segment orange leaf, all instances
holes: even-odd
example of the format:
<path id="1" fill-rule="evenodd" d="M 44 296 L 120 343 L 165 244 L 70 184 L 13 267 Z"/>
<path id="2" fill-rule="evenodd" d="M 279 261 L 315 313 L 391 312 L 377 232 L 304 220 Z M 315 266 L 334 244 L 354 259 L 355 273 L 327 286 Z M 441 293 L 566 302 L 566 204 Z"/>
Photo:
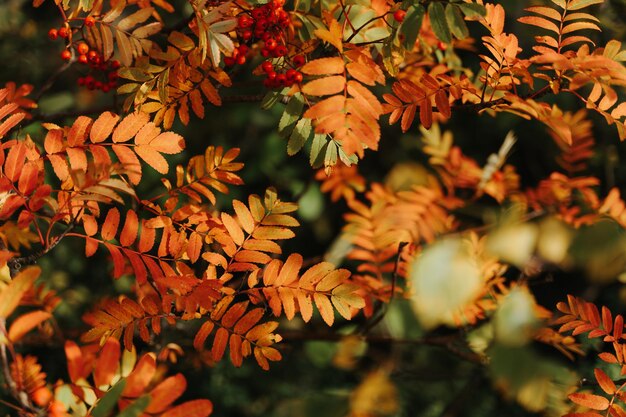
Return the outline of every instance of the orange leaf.
<path id="1" fill-rule="evenodd" d="M 90 139 L 92 143 L 98 143 L 103 141 L 110 135 L 118 121 L 120 117 L 112 112 L 105 112 L 100 115 L 93 124 L 91 128 L 90 135 Z"/>
<path id="2" fill-rule="evenodd" d="M 302 91 L 306 94 L 314 96 L 333 95 L 342 92 L 345 86 L 346 81 L 345 77 L 341 76 L 330 76 L 327 77 L 316 79 L 307 83 L 302 87 Z"/>
<path id="3" fill-rule="evenodd" d="M 228 331 L 224 328 L 219 328 L 216 333 L 211 351 L 211 358 L 216 362 L 220 360 L 223 356 L 228 342 L 229 335 Z"/>
<path id="4" fill-rule="evenodd" d="M 149 115 L 141 112 L 137 112 L 131 114 L 127 116 L 122 120 L 114 131 L 112 139 L 115 143 L 125 142 L 129 140 L 134 136 L 135 136 L 140 129 L 149 122 Z"/>
<path id="5" fill-rule="evenodd" d="M 431 127 L 433 121 L 432 110 L 432 105 L 429 99 L 423 99 L 420 103 L 420 121 L 425 128 L 428 129 Z"/>
<path id="6" fill-rule="evenodd" d="M 123 246 L 128 247 L 132 245 L 137 238 L 138 230 L 138 218 L 136 213 L 132 210 L 128 210 L 125 221 L 122 231 L 120 235 L 120 244 Z"/>
<path id="7" fill-rule="evenodd" d="M 67 360 L 68 369 L 68 373 L 72 382 L 77 382 L 81 378 L 86 376 L 85 362 L 83 358 L 82 353 L 80 349 L 76 343 L 72 341 L 66 341 L 65 346 L 65 353 Z"/>
<path id="8" fill-rule="evenodd" d="M 68 145 L 73 147 L 81 145 L 85 142 L 90 125 L 94 121 L 90 118 L 85 116 L 79 116 L 75 121 L 68 133 L 67 138 Z"/>
<path id="9" fill-rule="evenodd" d="M 235 243 L 240 246 L 244 241 L 245 237 L 243 232 L 241 228 L 238 224 L 233 217 L 226 213 L 222 213 L 221 218 L 224 225 L 229 234 L 232 238 Z"/>
<path id="10" fill-rule="evenodd" d="M 171 132 L 164 132 L 157 136 L 157 137 L 150 141 L 150 146 L 156 150 L 161 153 L 170 154 L 176 154 L 181 152 L 185 147 L 185 145 L 183 137 L 175 133 Z"/>
<path id="11" fill-rule="evenodd" d="M 607 409 L 609 405 L 609 401 L 607 398 L 597 395 L 585 393 L 574 393 L 567 396 L 571 401 L 582 406 L 590 408 L 594 410 L 603 410 Z"/>
<path id="12" fill-rule="evenodd" d="M 340 57 L 331 57 L 327 58 L 322 58 L 310 61 L 301 68 L 300 71 L 305 74 L 312 75 L 340 74 L 344 72 L 345 66 L 344 60 Z"/>
<path id="13" fill-rule="evenodd" d="M 195 232 L 192 232 L 188 240 L 187 245 L 186 251 L 190 261 L 194 263 L 199 259 L 203 246 L 203 237 L 199 234 Z"/>
<path id="14" fill-rule="evenodd" d="M 30 195 L 34 191 L 37 186 L 39 177 L 39 170 L 37 166 L 36 162 L 29 162 L 24 165 L 23 170 L 19 178 L 18 183 L 18 190 L 24 195 Z"/>
<path id="15" fill-rule="evenodd" d="M 0 317 L 8 317 L 16 308 L 24 295 L 32 286 L 34 282 L 39 276 L 41 272 L 41 268 L 32 266 L 21 270 L 0 293 Z"/>
<path id="16" fill-rule="evenodd" d="M 296 279 L 303 262 L 302 256 L 296 253 L 289 256 L 285 262 L 276 280 L 273 284 L 275 286 L 280 286 L 292 282 Z"/>
<path id="17" fill-rule="evenodd" d="M 329 43 L 337 48 L 341 53 L 343 50 L 343 33 L 341 25 L 335 20 L 332 20 L 329 25 L 329 29 L 317 29 L 313 32 L 318 38 Z"/>
<path id="18" fill-rule="evenodd" d="M 594 369 L 594 373 L 599 385 L 605 393 L 609 395 L 613 395 L 616 391 L 616 386 L 612 379 L 604 372 L 599 368 Z"/>
<path id="19" fill-rule="evenodd" d="M 139 145 L 134 148 L 138 156 L 142 158 L 145 162 L 157 171 L 162 174 L 167 174 L 169 169 L 169 165 L 164 157 L 150 145 Z"/>
<path id="20" fill-rule="evenodd" d="M 329 291 L 343 283 L 350 275 L 350 271 L 343 269 L 340 269 L 329 272 L 316 286 L 316 291 L 323 292 Z"/>
<path id="21" fill-rule="evenodd" d="M 235 334 L 231 334 L 229 341 L 230 359 L 234 366 L 239 367 L 242 365 L 243 359 L 243 355 L 242 348 L 243 340 L 240 335 Z"/>
<path id="22" fill-rule="evenodd" d="M 229 328 L 233 327 L 236 322 L 241 318 L 246 311 L 247 307 L 249 303 L 248 301 L 244 301 L 235 304 L 231 306 L 222 318 L 222 326 Z"/>
<path id="23" fill-rule="evenodd" d="M 104 222 L 101 228 L 101 235 L 104 240 L 112 240 L 116 235 L 120 220 L 120 213 L 117 208 L 113 207 L 108 212 Z"/>
<path id="24" fill-rule="evenodd" d="M 247 332 L 263 317 L 264 313 L 264 308 L 256 308 L 247 312 L 236 324 L 233 330 L 234 333 L 239 334 L 243 334 Z"/>
<path id="25" fill-rule="evenodd" d="M 314 293 L 313 296 L 316 305 L 324 321 L 330 326 L 332 326 L 334 319 L 334 313 L 333 308 L 331 302 L 327 296 L 318 293 Z"/>
<path id="26" fill-rule="evenodd" d="M 37 310 L 25 314 L 17 318 L 11 325 L 8 332 L 8 336 L 11 341 L 15 343 L 24 335 L 46 320 L 50 318 L 51 314 L 47 311 Z"/>
<path id="27" fill-rule="evenodd" d="M 345 97 L 342 95 L 336 95 L 318 102 L 307 110 L 304 114 L 304 117 L 312 119 L 320 119 L 339 112 L 343 112 L 345 105 Z"/>
<path id="28" fill-rule="evenodd" d="M 18 180 L 24 166 L 26 160 L 26 156 L 27 150 L 26 146 L 23 142 L 19 141 L 12 146 L 9 151 L 5 161 L 3 170 L 6 177 L 12 182 L 14 182 Z"/>
<path id="29" fill-rule="evenodd" d="M 141 395 L 150 383 L 156 372 L 156 360 L 153 352 L 142 356 L 126 379 L 126 384 L 123 391 L 123 396 L 133 398 Z"/>
<path id="30" fill-rule="evenodd" d="M 120 365 L 119 361 L 120 357 L 120 343 L 116 338 L 110 337 L 105 343 L 102 349 L 97 357 L 94 372 L 94 379 L 95 387 L 109 386 Z"/>
<path id="31" fill-rule="evenodd" d="M 145 410 L 146 413 L 155 414 L 162 412 L 171 404 L 183 394 L 186 388 L 187 384 L 185 377 L 179 373 L 164 380 L 151 391 L 150 395 L 153 399 Z"/>
<path id="32" fill-rule="evenodd" d="M 161 415 L 161 417 L 206 417 L 210 415 L 213 410 L 213 406 L 210 400 L 203 399 L 197 400 L 192 400 L 176 406 L 168 410 Z"/>
<path id="33" fill-rule="evenodd" d="M 237 219 L 245 231 L 250 235 L 253 231 L 255 226 L 255 222 L 249 209 L 242 202 L 237 200 L 233 200 L 233 206 L 237 215 Z"/>
<path id="34" fill-rule="evenodd" d="M 194 348 L 199 351 L 203 350 L 204 348 L 205 341 L 212 331 L 214 327 L 214 322 L 207 320 L 202 325 L 196 334 L 193 343 Z"/>
<path id="35" fill-rule="evenodd" d="M 118 158 L 120 162 L 124 167 L 127 175 L 132 183 L 136 185 L 140 182 L 142 176 L 141 165 L 137 157 L 133 151 L 126 146 L 118 145 L 113 145 L 112 149 Z"/>

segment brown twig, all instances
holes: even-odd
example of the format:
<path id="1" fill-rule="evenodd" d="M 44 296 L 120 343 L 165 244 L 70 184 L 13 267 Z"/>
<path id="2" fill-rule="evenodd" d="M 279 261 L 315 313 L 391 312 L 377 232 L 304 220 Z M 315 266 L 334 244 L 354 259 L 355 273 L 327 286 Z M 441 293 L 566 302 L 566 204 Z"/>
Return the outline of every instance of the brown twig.
<path id="1" fill-rule="evenodd" d="M 362 340 L 370 344 L 385 345 L 425 345 L 442 347 L 446 349 L 451 353 L 467 361 L 478 364 L 485 364 L 485 357 L 465 349 L 457 343 L 462 340 L 456 334 L 443 336 L 433 336 L 414 339 L 397 338 L 381 335 L 367 335 L 361 336 Z M 281 336 L 285 343 L 307 341 L 341 341 L 346 335 L 334 333 L 315 333 L 293 332 L 281 332 Z"/>

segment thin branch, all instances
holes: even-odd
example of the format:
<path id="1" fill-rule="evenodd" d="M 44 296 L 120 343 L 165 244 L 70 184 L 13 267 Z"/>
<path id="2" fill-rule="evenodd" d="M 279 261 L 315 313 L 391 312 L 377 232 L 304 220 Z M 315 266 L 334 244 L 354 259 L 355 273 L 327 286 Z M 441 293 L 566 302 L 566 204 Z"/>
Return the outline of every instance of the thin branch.
<path id="1" fill-rule="evenodd" d="M 485 364 L 486 359 L 481 355 L 469 350 L 463 349 L 464 346 L 460 346 L 458 342 L 461 341 L 456 333 L 451 335 L 425 337 L 416 339 L 394 338 L 389 336 L 377 335 L 365 335 L 361 336 L 362 340 L 370 344 L 395 345 L 425 345 L 443 347 L 453 354 L 464 360 L 481 365 Z M 293 332 L 281 332 L 281 336 L 286 343 L 292 342 L 309 341 L 313 340 L 318 341 L 341 341 L 346 335 L 334 333 L 315 333 Z"/>
<path id="2" fill-rule="evenodd" d="M 57 79 L 59 77 L 63 74 L 62 73 L 69 69 L 73 63 L 75 59 L 74 58 L 66 62 L 60 67 L 49 77 L 36 94 L 33 95 L 33 99 L 37 102 L 47 90 L 49 90 Z"/>

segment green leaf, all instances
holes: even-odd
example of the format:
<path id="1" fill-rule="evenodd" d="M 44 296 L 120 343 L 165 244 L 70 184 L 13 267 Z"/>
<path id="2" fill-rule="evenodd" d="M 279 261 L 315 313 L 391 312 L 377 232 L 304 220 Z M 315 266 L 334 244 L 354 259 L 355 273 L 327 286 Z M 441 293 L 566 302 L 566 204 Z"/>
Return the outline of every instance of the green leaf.
<path id="1" fill-rule="evenodd" d="M 407 12 L 400 28 L 400 34 L 404 35 L 403 46 L 407 49 L 412 49 L 417 39 L 425 13 L 424 7 L 418 4 L 419 5 L 414 5 L 408 8 Z"/>
<path id="2" fill-rule="evenodd" d="M 438 39 L 445 43 L 450 43 L 452 39 L 451 33 L 446 20 L 444 7 L 440 2 L 435 2 L 430 4 L 428 8 L 428 12 L 432 28 L 434 32 Z"/>
<path id="3" fill-rule="evenodd" d="M 327 148 L 324 160 L 324 166 L 326 167 L 333 166 L 337 163 L 338 155 L 337 145 L 334 141 L 330 143 L 329 142 L 328 148 Z"/>
<path id="4" fill-rule="evenodd" d="M 126 384 L 126 379 L 121 379 L 96 403 L 91 413 L 92 417 L 105 417 L 109 416 L 111 411 L 112 411 L 121 395 L 124 388 Z"/>
<path id="5" fill-rule="evenodd" d="M 298 121 L 289 139 L 287 152 L 290 157 L 300 151 L 305 143 L 309 138 L 311 134 L 311 120 L 304 118 Z"/>
<path id="6" fill-rule="evenodd" d="M 313 168 L 319 168 L 323 163 L 324 148 L 328 146 L 327 135 L 325 134 L 315 134 L 313 138 L 311 150 L 310 155 L 310 163 Z"/>
<path id="7" fill-rule="evenodd" d="M 446 19 L 452 33 L 457 39 L 466 39 L 469 35 L 469 31 L 463 17 L 462 13 L 460 9 L 457 5 L 449 4 L 445 8 Z"/>
<path id="8" fill-rule="evenodd" d="M 272 107 L 280 100 L 281 100 L 282 96 L 278 91 L 271 91 L 266 94 L 261 103 L 261 108 L 266 110 L 271 108 Z"/>
<path id="9" fill-rule="evenodd" d="M 136 417 L 140 416 L 150 403 L 150 395 L 144 395 L 136 400 L 128 406 L 115 417 Z"/>
<path id="10" fill-rule="evenodd" d="M 294 124 L 300 119 L 304 106 L 304 100 L 302 94 L 297 93 L 292 96 L 287 105 L 282 115 L 278 126 L 279 134 L 283 137 L 288 136 Z"/>
<path id="11" fill-rule="evenodd" d="M 484 6 L 479 4 L 471 3 L 461 3 L 458 5 L 462 11 L 466 16 L 471 18 L 474 17 L 480 17 L 486 15 L 486 10 Z"/>

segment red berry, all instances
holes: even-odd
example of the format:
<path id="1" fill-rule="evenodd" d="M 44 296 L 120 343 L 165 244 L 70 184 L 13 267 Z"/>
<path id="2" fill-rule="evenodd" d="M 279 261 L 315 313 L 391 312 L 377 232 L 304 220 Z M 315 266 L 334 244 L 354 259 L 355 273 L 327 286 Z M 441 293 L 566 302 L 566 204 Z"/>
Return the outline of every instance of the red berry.
<path id="1" fill-rule="evenodd" d="M 284 45 L 280 45 L 276 47 L 275 54 L 279 57 L 285 56 L 287 53 L 287 49 Z"/>
<path id="2" fill-rule="evenodd" d="M 57 32 L 59 37 L 63 38 L 67 38 L 69 35 L 69 30 L 65 27 L 61 27 Z"/>
<path id="3" fill-rule="evenodd" d="M 267 78 L 265 80 L 264 78 L 263 85 L 267 88 L 272 88 L 272 86 L 273 84 L 271 79 Z"/>
<path id="4" fill-rule="evenodd" d="M 103 84 L 101 88 L 101 89 L 104 93 L 108 93 L 111 89 L 111 87 L 107 84 Z"/>
<path id="5" fill-rule="evenodd" d="M 439 41 L 437 45 L 437 48 L 442 51 L 445 51 L 447 48 L 447 46 L 444 42 L 440 41 Z"/>
<path id="6" fill-rule="evenodd" d="M 252 10 L 251 14 L 252 14 L 253 19 L 257 20 L 263 17 L 264 13 L 264 12 L 261 8 L 257 8 L 253 10 Z"/>
<path id="7" fill-rule="evenodd" d="M 252 26 L 253 21 L 247 15 L 243 14 L 244 15 L 240 15 L 238 19 L 238 27 L 243 28 L 247 28 L 251 26 Z"/>
<path id="8" fill-rule="evenodd" d="M 118 79 L 118 75 L 117 72 L 113 71 L 108 73 L 107 78 L 111 81 L 116 81 Z"/>
<path id="9" fill-rule="evenodd" d="M 68 61 L 71 59 L 72 55 L 71 51 L 70 51 L 66 49 L 64 50 L 63 50 L 61 54 L 61 58 L 66 61 Z"/>
<path id="10" fill-rule="evenodd" d="M 248 30 L 244 30 L 241 35 L 243 40 L 247 41 L 247 40 L 251 39 L 253 34 L 252 31 Z"/>
<path id="11" fill-rule="evenodd" d="M 89 16 L 85 18 L 85 26 L 90 27 L 94 26 L 95 24 L 95 19 L 91 16 Z"/>
<path id="12" fill-rule="evenodd" d="M 110 65 L 111 69 L 115 69 L 113 70 L 120 68 L 120 62 L 116 60 L 112 60 L 111 62 L 110 60 Z"/>
<path id="13" fill-rule="evenodd" d="M 293 62 L 294 66 L 299 67 L 305 64 L 305 57 L 302 55 L 297 55 L 293 57 Z"/>
<path id="14" fill-rule="evenodd" d="M 225 65 L 228 66 L 233 66 L 235 63 L 236 62 L 234 58 L 230 57 L 225 57 L 224 60 Z"/>
<path id="15" fill-rule="evenodd" d="M 79 54 L 83 55 L 87 54 L 89 50 L 89 46 L 86 43 L 82 42 L 77 46 L 77 50 Z"/>
<path id="16" fill-rule="evenodd" d="M 249 48 L 247 45 L 243 44 L 238 47 L 240 53 L 242 54 L 246 54 L 248 52 Z"/>
<path id="17" fill-rule="evenodd" d="M 303 81 L 303 77 L 302 73 L 298 72 L 297 71 L 293 78 L 294 82 L 299 83 L 301 83 Z"/>
<path id="18" fill-rule="evenodd" d="M 104 84 L 100 81 L 96 81 L 94 84 L 94 88 L 97 89 L 102 89 L 102 88 Z"/>
<path id="19" fill-rule="evenodd" d="M 84 54 L 80 54 L 78 58 L 78 62 L 82 64 L 86 64 L 88 63 L 88 59 L 86 55 Z"/>
<path id="20" fill-rule="evenodd" d="M 246 60 L 246 58 L 244 54 L 240 55 L 236 58 L 236 62 L 238 65 L 242 65 L 245 64 Z"/>
<path id="21" fill-rule="evenodd" d="M 272 70 L 267 73 L 267 78 L 272 81 L 277 78 L 277 74 L 276 72 Z"/>
<path id="22" fill-rule="evenodd" d="M 262 48 L 261 50 L 261 54 L 263 57 L 267 57 L 270 56 L 270 51 L 266 48 Z"/>
<path id="23" fill-rule="evenodd" d="M 280 83 L 280 85 L 285 85 L 287 80 L 287 78 L 285 74 L 278 74 L 275 79 L 277 83 Z"/>
<path id="24" fill-rule="evenodd" d="M 298 71 L 297 71 L 293 69 L 289 69 L 288 71 L 287 69 L 286 75 L 287 79 L 291 80 L 294 79 L 295 75 Z"/>
<path id="25" fill-rule="evenodd" d="M 266 41 L 265 42 L 265 48 L 270 51 L 274 50 L 277 46 L 277 41 L 272 38 L 271 38 Z"/>
<path id="26" fill-rule="evenodd" d="M 260 19 L 256 21 L 255 30 L 260 31 L 264 31 L 268 28 L 269 24 L 267 20 L 268 19 Z"/>
<path id="27" fill-rule="evenodd" d="M 58 33 L 57 29 L 53 28 L 51 29 L 50 29 L 48 33 L 48 37 L 52 40 L 56 40 L 58 37 Z"/>
<path id="28" fill-rule="evenodd" d="M 269 61 L 264 61 L 261 65 L 262 70 L 266 73 L 268 73 L 273 70 L 273 64 Z"/>
<path id="29" fill-rule="evenodd" d="M 93 62 L 97 56 L 97 52 L 93 50 L 92 50 L 88 52 L 88 56 L 89 60 Z"/>
<path id="30" fill-rule="evenodd" d="M 77 80 L 77 84 L 80 86 L 84 86 L 86 81 L 85 77 L 79 77 Z"/>
<path id="31" fill-rule="evenodd" d="M 394 20 L 399 23 L 403 22 L 404 19 L 406 15 L 406 11 L 401 9 L 395 11 L 393 15 Z"/>

